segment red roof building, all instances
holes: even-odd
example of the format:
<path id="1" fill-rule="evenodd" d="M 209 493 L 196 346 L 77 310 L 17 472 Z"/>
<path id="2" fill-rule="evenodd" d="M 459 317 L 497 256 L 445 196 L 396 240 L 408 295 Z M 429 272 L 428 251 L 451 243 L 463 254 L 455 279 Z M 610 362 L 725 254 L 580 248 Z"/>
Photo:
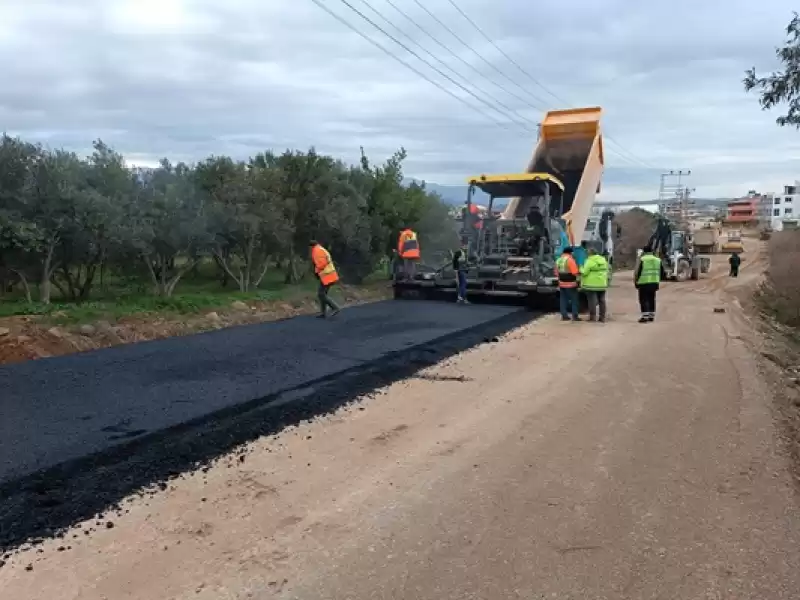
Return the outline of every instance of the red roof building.
<path id="1" fill-rule="evenodd" d="M 725 219 L 725 223 L 738 224 L 756 224 L 759 219 L 759 211 L 761 200 L 760 194 L 754 194 L 743 198 L 732 200 L 727 203 L 727 209 Z"/>

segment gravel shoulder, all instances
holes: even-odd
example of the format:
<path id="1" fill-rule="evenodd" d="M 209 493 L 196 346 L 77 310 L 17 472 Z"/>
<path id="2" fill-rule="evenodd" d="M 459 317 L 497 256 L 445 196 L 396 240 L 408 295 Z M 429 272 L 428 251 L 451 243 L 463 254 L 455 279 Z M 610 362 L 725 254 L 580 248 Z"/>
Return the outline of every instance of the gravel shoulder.
<path id="1" fill-rule="evenodd" d="M 0 587 L 9 598 L 115 599 L 386 598 L 452 599 L 475 598 L 685 598 L 788 599 L 800 596 L 800 526 L 790 464 L 774 420 L 769 383 L 760 372 L 759 336 L 731 298 L 718 268 L 711 279 L 663 286 L 657 323 L 640 326 L 631 282 L 619 276 L 611 293 L 612 321 L 606 324 L 562 323 L 550 316 L 416 373 L 332 414 L 249 443 L 243 462 L 235 457 L 172 483 L 156 495 L 130 498 L 110 527 L 95 518 L 36 549 L 14 555 L 0 572 Z"/>

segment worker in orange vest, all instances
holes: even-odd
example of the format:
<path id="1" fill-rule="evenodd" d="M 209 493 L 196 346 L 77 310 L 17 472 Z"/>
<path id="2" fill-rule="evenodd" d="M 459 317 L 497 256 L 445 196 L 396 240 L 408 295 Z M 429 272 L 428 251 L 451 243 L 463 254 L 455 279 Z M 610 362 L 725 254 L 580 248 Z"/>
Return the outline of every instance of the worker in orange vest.
<path id="1" fill-rule="evenodd" d="M 414 278 L 416 268 L 416 264 L 420 259 L 420 248 L 417 235 L 412 229 L 405 227 L 401 232 L 398 239 L 397 252 L 403 263 L 403 270 L 405 278 L 410 280 Z"/>
<path id="2" fill-rule="evenodd" d="M 339 281 L 339 277 L 329 252 L 316 240 L 311 240 L 309 245 L 311 249 L 311 257 L 316 275 L 319 279 L 320 283 L 318 290 L 318 297 L 320 305 L 320 313 L 317 318 L 326 318 L 328 307 L 332 309 L 331 316 L 334 316 L 340 312 L 341 308 L 329 295 L 330 288 Z"/>
<path id="3" fill-rule="evenodd" d="M 578 294 L 579 276 L 580 272 L 576 261 L 572 255 L 573 251 L 572 247 L 567 246 L 563 250 L 562 254 L 556 262 L 555 269 L 555 274 L 558 280 L 560 300 L 560 308 L 561 316 L 563 321 L 570 321 L 569 314 L 571 311 L 572 321 L 580 321 L 578 310 Z"/>

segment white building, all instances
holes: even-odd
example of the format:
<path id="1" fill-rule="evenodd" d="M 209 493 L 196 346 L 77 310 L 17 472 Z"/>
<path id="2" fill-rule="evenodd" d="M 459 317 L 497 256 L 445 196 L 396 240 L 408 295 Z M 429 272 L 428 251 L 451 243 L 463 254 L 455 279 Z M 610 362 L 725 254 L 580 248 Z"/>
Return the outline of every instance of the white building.
<path id="1" fill-rule="evenodd" d="M 787 222 L 796 227 L 797 222 L 800 217 L 800 181 L 795 181 L 793 185 L 784 186 L 783 194 L 771 194 L 765 195 L 771 198 L 771 205 L 767 201 L 765 208 L 765 220 L 771 227 L 774 231 L 781 231 Z"/>

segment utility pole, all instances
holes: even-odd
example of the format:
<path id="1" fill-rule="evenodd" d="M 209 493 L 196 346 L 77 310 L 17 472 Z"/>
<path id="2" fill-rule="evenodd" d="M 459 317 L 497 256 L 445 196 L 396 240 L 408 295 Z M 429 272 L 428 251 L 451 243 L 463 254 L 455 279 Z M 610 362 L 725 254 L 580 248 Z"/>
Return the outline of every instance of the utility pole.
<path id="1" fill-rule="evenodd" d="M 689 195 L 687 186 L 684 185 L 683 179 L 691 175 L 691 170 L 671 170 L 661 174 L 658 200 L 659 212 L 667 218 L 681 222 L 685 221 L 688 211 Z"/>

